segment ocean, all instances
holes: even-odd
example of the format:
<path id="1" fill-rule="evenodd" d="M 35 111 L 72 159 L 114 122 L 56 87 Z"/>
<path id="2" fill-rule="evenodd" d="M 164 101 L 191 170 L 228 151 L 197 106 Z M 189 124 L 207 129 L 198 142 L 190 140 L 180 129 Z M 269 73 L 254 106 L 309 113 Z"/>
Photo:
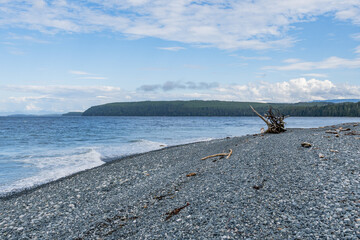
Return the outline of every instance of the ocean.
<path id="1" fill-rule="evenodd" d="M 8 194 L 55 180 L 77 172 L 99 166 L 109 161 L 133 154 L 145 152 L 175 145 L 227 137 L 231 137 L 259 133 L 261 128 L 266 127 L 260 118 L 256 117 L 0 117 L 0 196 Z M 348 122 L 360 122 L 360 118 L 310 117 L 292 117 L 287 119 L 287 128 L 307 128 L 331 125 Z"/>

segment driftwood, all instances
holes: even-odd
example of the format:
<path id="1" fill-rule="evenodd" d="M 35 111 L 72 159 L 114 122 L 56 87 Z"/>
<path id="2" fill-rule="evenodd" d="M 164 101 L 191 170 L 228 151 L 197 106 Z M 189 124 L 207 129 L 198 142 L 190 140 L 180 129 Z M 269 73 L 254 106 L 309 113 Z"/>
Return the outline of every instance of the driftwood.
<path id="1" fill-rule="evenodd" d="M 250 105 L 250 106 L 254 113 L 262 119 L 266 124 L 268 128 L 265 132 L 266 133 L 279 133 L 284 132 L 286 131 L 285 127 L 285 123 L 284 120 L 286 117 L 278 111 L 274 112 L 276 113 L 273 112 L 271 107 L 269 107 L 268 113 L 263 116 L 260 114 Z"/>
<path id="2" fill-rule="evenodd" d="M 233 151 L 232 150 L 231 148 L 229 152 L 230 153 L 220 153 L 212 155 L 207 156 L 202 158 L 201 160 L 205 160 L 209 158 L 220 156 L 227 156 L 226 159 L 227 159 L 231 156 Z"/>
<path id="3" fill-rule="evenodd" d="M 352 131 L 345 134 L 346 135 L 360 135 L 360 132 Z"/>
<path id="4" fill-rule="evenodd" d="M 190 205 L 189 203 L 185 203 L 187 204 L 183 206 L 175 209 L 171 211 L 166 213 L 167 217 L 166 216 L 165 220 L 168 220 L 175 215 L 177 215 L 181 210 Z"/>
<path id="5" fill-rule="evenodd" d="M 302 141 L 301 146 L 305 148 L 309 148 L 312 147 L 312 144 L 307 142 L 303 142 Z"/>
<path id="6" fill-rule="evenodd" d="M 338 131 L 336 130 L 326 130 L 325 133 L 334 134 L 338 134 Z"/>
<path id="7" fill-rule="evenodd" d="M 186 175 L 186 177 L 190 177 L 198 175 L 197 174 L 193 172 L 194 173 L 190 173 Z"/>
<path id="8" fill-rule="evenodd" d="M 231 148 L 230 151 L 227 157 L 225 158 L 228 159 L 229 159 L 232 154 L 232 153 L 233 152 Z"/>

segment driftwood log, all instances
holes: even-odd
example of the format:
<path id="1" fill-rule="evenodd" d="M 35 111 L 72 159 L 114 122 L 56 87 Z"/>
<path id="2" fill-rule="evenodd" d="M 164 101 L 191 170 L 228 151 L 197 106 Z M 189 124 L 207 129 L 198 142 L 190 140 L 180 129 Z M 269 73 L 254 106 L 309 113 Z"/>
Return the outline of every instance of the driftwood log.
<path id="1" fill-rule="evenodd" d="M 266 133 L 279 133 L 284 132 L 286 131 L 285 127 L 285 123 L 284 120 L 286 117 L 277 110 L 276 112 L 273 111 L 271 107 L 269 107 L 268 113 L 263 116 L 260 114 L 250 105 L 250 106 L 254 113 L 262 119 L 266 124 L 268 128 L 265 132 Z"/>
<path id="2" fill-rule="evenodd" d="M 226 159 L 227 159 L 232 155 L 233 151 L 234 150 L 230 149 L 229 153 L 220 153 L 212 155 L 207 156 L 202 158 L 201 160 L 205 160 L 209 158 L 220 156 L 227 156 Z"/>

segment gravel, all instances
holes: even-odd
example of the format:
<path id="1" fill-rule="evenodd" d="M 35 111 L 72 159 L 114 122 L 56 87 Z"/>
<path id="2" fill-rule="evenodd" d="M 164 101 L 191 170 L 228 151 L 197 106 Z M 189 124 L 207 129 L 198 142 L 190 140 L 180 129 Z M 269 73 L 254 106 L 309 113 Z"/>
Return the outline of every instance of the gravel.
<path id="1" fill-rule="evenodd" d="M 251 135 L 183 145 L 123 158 L 96 168 L 73 175 L 39 187 L 0 199 L 0 239 L 219 239 L 360 239 L 360 135 L 345 135 L 351 132 L 360 134 L 360 124 L 351 123 L 315 129 L 291 129 L 281 134 Z M 200 160 L 204 156 L 229 151 L 231 148 L 233 152 L 229 159 L 218 157 Z M 324 131 L 340 128 L 352 130 L 340 131 L 338 135 Z M 305 141 L 311 144 L 311 148 L 305 148 L 300 145 Z M 190 172 L 197 175 L 187 177 Z"/>

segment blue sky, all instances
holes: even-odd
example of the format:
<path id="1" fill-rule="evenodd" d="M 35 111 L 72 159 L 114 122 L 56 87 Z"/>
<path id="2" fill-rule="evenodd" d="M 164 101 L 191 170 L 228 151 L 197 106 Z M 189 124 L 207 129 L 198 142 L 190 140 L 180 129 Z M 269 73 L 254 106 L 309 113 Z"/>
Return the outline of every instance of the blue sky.
<path id="1" fill-rule="evenodd" d="M 0 114 L 17 113 L 40 113 L 82 111 L 91 106 L 111 102 L 153 100 L 188 100 L 193 99 L 239 101 L 292 102 L 344 98 L 360 98 L 360 0 L 311 0 L 268 1 L 264 0 L 245 1 L 227 0 L 199 1 L 179 0 L 175 1 L 155 0 L 92 0 L 86 1 L 0 0 Z"/>

